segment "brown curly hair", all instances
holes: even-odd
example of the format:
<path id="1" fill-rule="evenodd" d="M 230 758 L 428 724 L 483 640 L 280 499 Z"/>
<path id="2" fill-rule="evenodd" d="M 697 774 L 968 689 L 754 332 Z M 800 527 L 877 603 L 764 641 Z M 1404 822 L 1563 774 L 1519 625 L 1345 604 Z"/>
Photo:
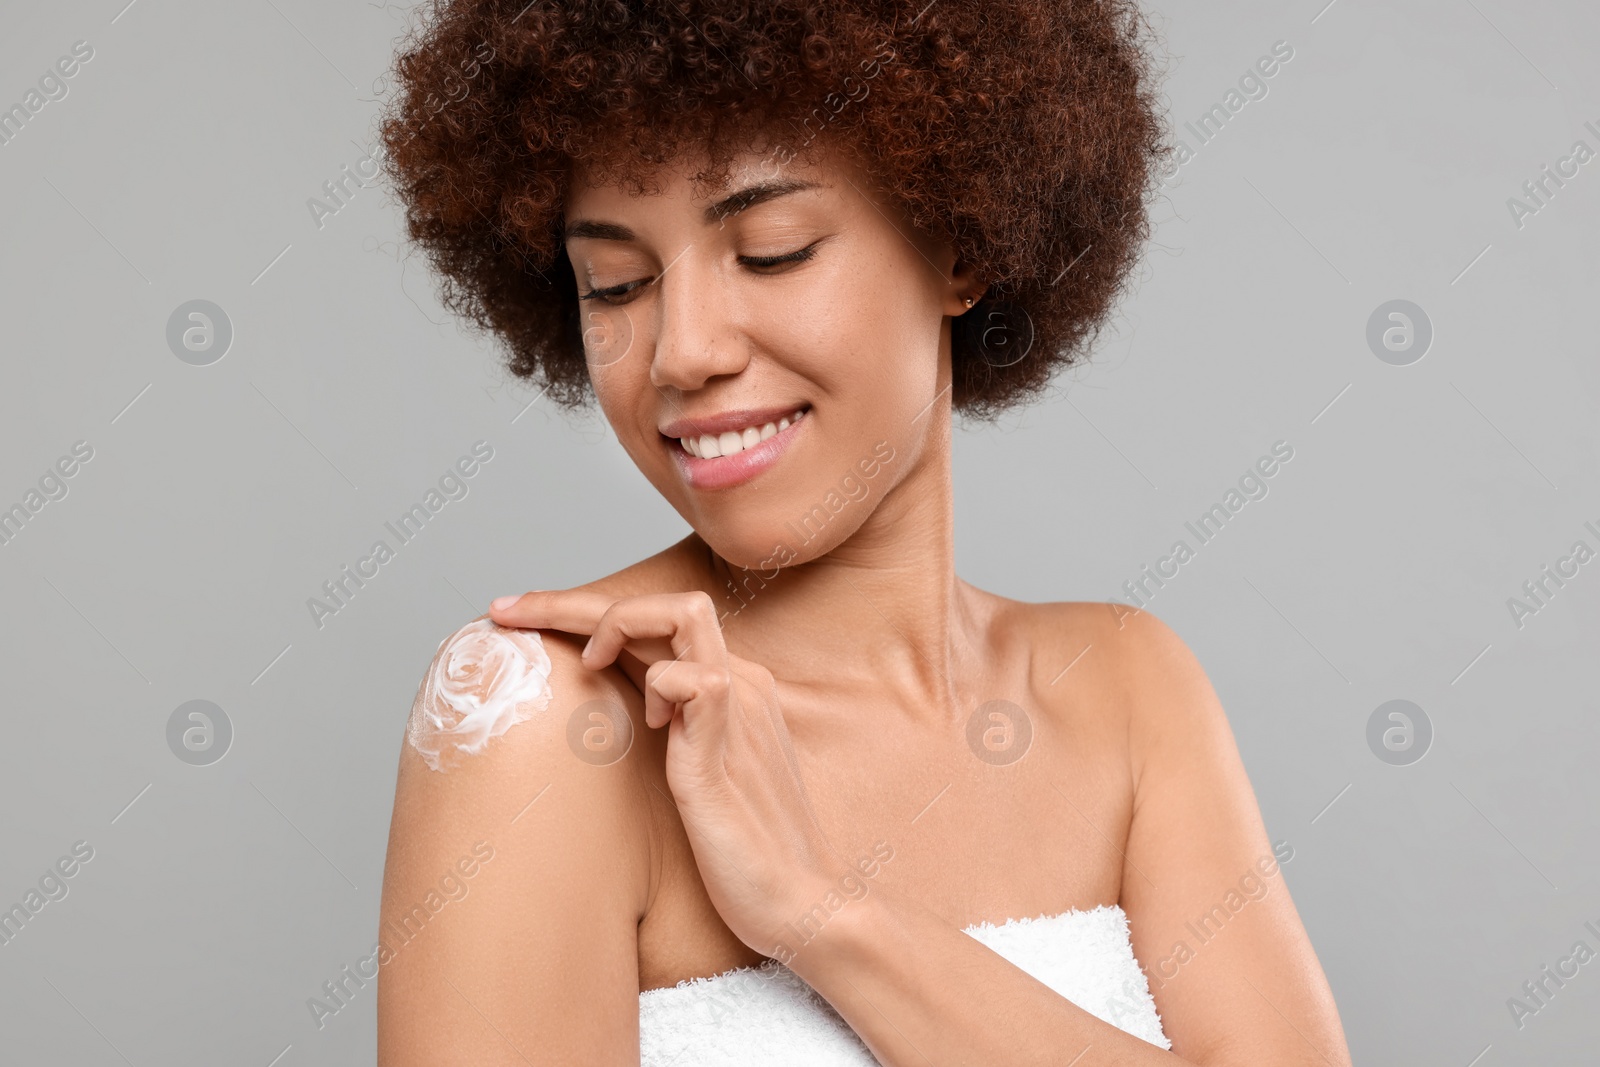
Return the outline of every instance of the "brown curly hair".
<path id="1" fill-rule="evenodd" d="M 579 408 L 592 397 L 581 337 L 575 279 L 561 236 L 566 184 L 578 164 L 642 192 L 654 167 L 696 149 L 709 164 L 696 180 L 721 183 L 734 150 L 776 130 L 785 160 L 829 144 L 843 145 L 918 227 L 948 243 L 989 287 L 976 309 L 954 320 L 952 405 L 963 415 L 987 420 L 1043 389 L 1056 369 L 1080 361 L 1100 331 L 1149 235 L 1148 206 L 1169 147 L 1157 108 L 1150 33 L 1133 0 L 911 0 L 668 0 L 431 0 L 396 61 L 397 88 L 381 119 L 384 164 L 406 209 L 409 233 L 442 276 L 446 307 L 504 339 L 511 373 L 537 383 L 562 407 Z"/>

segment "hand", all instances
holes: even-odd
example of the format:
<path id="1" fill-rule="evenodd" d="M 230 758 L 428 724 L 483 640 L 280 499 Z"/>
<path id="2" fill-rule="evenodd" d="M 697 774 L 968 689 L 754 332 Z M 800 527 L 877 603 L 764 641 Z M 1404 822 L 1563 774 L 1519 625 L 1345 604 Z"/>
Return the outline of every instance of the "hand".
<path id="1" fill-rule="evenodd" d="M 711 901 L 732 932 L 754 951 L 773 956 L 778 942 L 794 942 L 779 931 L 788 920 L 807 910 L 849 865 L 827 843 L 815 820 L 778 702 L 775 681 L 766 668 L 728 653 L 711 598 L 702 592 L 617 597 L 582 589 L 530 592 L 501 608 L 491 608 L 490 617 L 502 626 L 550 629 L 593 636 L 582 657 L 589 670 L 604 670 L 625 650 L 645 665 L 645 716 L 650 728 L 669 727 L 665 773 Z"/>

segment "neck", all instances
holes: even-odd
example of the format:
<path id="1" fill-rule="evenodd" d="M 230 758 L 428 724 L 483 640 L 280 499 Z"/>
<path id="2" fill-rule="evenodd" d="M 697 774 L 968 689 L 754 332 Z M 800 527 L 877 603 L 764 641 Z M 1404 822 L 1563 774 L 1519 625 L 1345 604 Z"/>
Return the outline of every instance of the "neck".
<path id="1" fill-rule="evenodd" d="M 936 431 L 917 441 L 914 453 L 894 457 L 911 468 L 898 482 L 867 483 L 869 493 L 884 493 L 881 499 L 852 500 L 828 522 L 850 522 L 849 508 L 871 508 L 868 518 L 847 538 L 822 556 L 777 570 L 745 570 L 722 559 L 696 534 L 687 540 L 710 566 L 709 591 L 717 602 L 730 652 L 763 665 L 783 682 L 822 694 L 869 690 L 896 703 L 918 718 L 940 719 L 964 713 L 969 695 L 962 680 L 978 677 L 980 620 L 975 592 L 955 575 L 949 406 L 936 403 L 927 416 L 940 420 Z M 831 531 L 789 524 L 782 535 L 798 553 L 807 537 L 826 537 Z"/>

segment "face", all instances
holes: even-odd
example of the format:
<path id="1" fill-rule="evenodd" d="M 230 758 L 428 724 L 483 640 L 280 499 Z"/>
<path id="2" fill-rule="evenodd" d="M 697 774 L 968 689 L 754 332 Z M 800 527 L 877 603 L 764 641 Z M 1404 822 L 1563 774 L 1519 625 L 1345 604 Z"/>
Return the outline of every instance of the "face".
<path id="1" fill-rule="evenodd" d="M 576 277 L 589 371 L 602 411 L 638 468 L 720 557 L 735 565 L 763 569 L 811 560 L 837 546 L 866 522 L 890 490 L 904 483 L 932 443 L 946 440 L 950 374 L 949 317 L 966 311 L 965 298 L 982 296 L 949 249 L 919 234 L 854 164 L 835 152 L 778 166 L 773 154 L 751 151 L 735 158 L 725 187 L 697 188 L 689 160 L 661 170 L 645 196 L 575 177 L 566 200 L 566 246 Z"/>

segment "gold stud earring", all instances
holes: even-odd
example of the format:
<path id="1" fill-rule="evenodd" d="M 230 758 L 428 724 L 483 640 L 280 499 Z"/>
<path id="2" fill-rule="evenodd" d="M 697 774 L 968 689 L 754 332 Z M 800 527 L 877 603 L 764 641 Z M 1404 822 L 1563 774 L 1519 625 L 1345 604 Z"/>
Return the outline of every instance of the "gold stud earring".
<path id="1" fill-rule="evenodd" d="M 975 302 L 973 298 L 969 296 L 965 298 L 965 306 L 970 309 L 972 306 L 973 308 Z"/>

